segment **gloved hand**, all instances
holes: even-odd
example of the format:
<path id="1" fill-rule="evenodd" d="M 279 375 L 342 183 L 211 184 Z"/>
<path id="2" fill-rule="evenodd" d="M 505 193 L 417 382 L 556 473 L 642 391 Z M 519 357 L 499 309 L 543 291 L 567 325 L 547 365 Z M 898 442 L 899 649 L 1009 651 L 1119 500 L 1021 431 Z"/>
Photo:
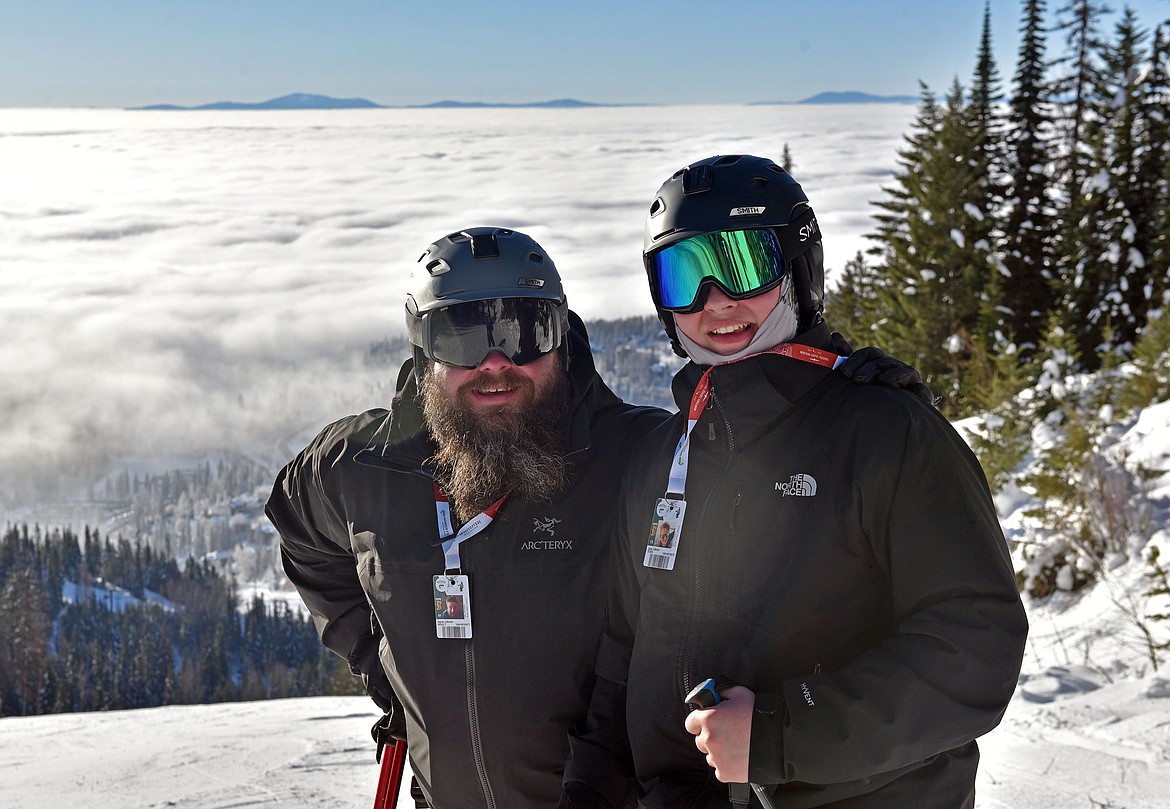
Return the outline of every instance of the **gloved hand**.
<path id="1" fill-rule="evenodd" d="M 391 733 L 396 738 L 405 738 L 405 725 L 402 715 L 402 710 L 384 669 L 379 654 L 380 634 L 367 633 L 355 643 L 348 658 L 349 667 L 352 674 L 361 677 L 366 692 L 379 708 L 394 718 L 395 731 L 401 729 L 401 733 Z"/>
<path id="2" fill-rule="evenodd" d="M 838 370 L 857 384 L 877 384 L 881 386 L 906 389 L 933 406 L 935 399 L 934 394 L 924 382 L 916 369 L 875 347 L 865 347 L 852 352 Z"/>
<path id="3" fill-rule="evenodd" d="M 406 735 L 405 730 L 405 724 L 401 711 L 400 705 L 393 711 L 388 712 L 377 721 L 371 728 L 371 735 L 376 745 L 376 760 L 380 763 L 385 746 L 395 741 L 405 742 Z"/>

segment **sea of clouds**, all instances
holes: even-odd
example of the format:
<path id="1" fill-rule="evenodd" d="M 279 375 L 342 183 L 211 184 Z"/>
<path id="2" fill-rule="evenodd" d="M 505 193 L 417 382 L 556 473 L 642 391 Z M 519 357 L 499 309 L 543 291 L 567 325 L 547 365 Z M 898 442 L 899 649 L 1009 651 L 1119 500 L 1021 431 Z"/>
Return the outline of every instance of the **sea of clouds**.
<path id="1" fill-rule="evenodd" d="M 915 110 L 901 105 L 785 106 L 259 112 L 152 112 L 97 109 L 0 109 L 0 496 L 0 507 L 34 498 L 85 496 L 74 485 L 118 468 L 164 468 L 212 453 L 237 451 L 279 464 L 305 430 L 388 400 L 393 380 L 361 363 L 370 343 L 402 332 L 402 302 L 415 261 L 433 239 L 467 226 L 493 224 L 528 231 L 551 253 L 563 275 L 571 306 L 587 320 L 653 313 L 640 261 L 643 216 L 660 182 L 688 162 L 719 153 L 755 153 L 779 159 L 786 144 L 823 227 L 829 276 L 866 245 L 876 200 L 889 180 Z"/>

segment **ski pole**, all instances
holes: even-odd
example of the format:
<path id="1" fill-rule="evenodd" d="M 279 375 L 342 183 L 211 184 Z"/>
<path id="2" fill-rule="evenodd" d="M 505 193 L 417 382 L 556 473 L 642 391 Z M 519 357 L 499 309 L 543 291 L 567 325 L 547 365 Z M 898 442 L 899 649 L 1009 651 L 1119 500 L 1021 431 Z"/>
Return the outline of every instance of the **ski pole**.
<path id="1" fill-rule="evenodd" d="M 720 703 L 722 699 L 718 692 L 714 678 L 707 678 L 694 688 L 684 699 L 684 703 L 694 709 L 706 709 L 711 708 Z M 775 809 L 774 805 L 767 794 L 760 785 L 753 783 L 728 783 L 730 801 L 733 807 L 744 807 L 748 806 L 750 799 L 749 789 L 754 792 L 764 809 Z"/>
<path id="2" fill-rule="evenodd" d="M 382 751 L 381 768 L 375 798 L 374 809 L 396 809 L 404 768 L 406 751 L 406 741 L 399 739 L 392 739 Z"/>

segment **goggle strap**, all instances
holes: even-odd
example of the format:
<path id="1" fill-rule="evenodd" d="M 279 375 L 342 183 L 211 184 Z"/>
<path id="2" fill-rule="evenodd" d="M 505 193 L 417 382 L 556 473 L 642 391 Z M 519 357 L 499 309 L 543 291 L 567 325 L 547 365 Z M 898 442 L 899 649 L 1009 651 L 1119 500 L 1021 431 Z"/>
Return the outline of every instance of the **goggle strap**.
<path id="1" fill-rule="evenodd" d="M 802 211 L 796 217 L 791 220 L 787 226 L 775 228 L 786 263 L 790 263 L 821 241 L 821 234 L 819 224 L 811 207 L 804 206 Z"/>

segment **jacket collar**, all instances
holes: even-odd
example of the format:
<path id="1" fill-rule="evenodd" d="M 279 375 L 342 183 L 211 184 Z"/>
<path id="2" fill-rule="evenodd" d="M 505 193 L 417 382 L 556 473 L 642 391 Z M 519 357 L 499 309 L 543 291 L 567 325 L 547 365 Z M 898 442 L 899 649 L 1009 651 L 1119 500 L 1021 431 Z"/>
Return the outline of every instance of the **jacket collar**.
<path id="1" fill-rule="evenodd" d="M 755 404 L 767 408 L 775 407 L 774 396 L 778 396 L 787 404 L 794 403 L 825 377 L 826 369 L 800 360 L 776 355 L 765 354 L 736 362 L 715 366 L 710 378 L 717 397 L 721 389 L 735 391 L 735 396 L 723 395 L 719 400 L 725 404 L 731 404 L 737 410 L 756 410 Z M 672 393 L 680 412 L 686 413 L 695 390 L 703 373 L 710 367 L 688 362 L 672 379 Z M 832 334 L 824 321 L 794 337 L 791 342 L 832 351 L 849 351 L 848 345 L 837 335 Z"/>

